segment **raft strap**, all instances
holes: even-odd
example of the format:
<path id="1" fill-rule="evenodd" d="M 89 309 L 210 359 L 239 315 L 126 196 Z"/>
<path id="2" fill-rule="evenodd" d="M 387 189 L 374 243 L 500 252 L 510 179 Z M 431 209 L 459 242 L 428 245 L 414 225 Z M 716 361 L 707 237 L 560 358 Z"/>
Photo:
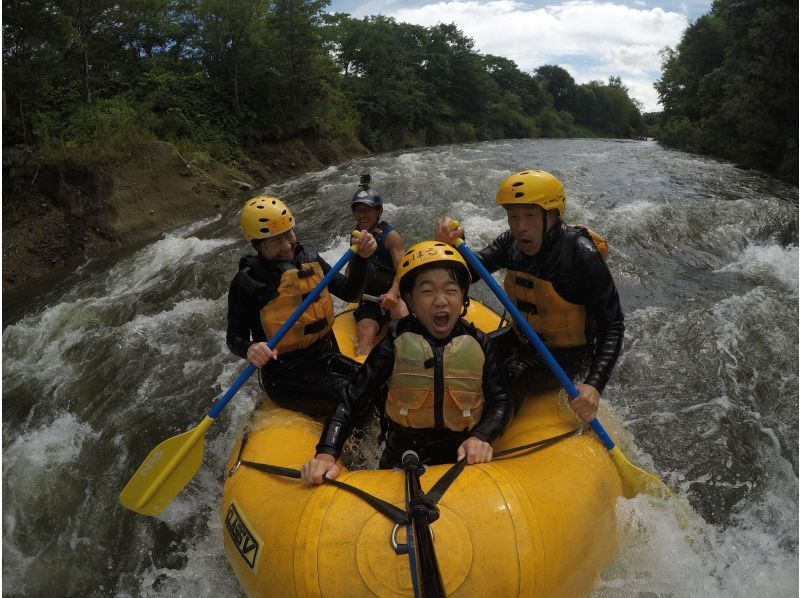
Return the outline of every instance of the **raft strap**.
<path id="1" fill-rule="evenodd" d="M 404 511 L 396 506 L 351 485 L 336 480 L 323 477 L 324 483 L 329 484 L 358 496 L 378 512 L 397 524 L 406 525 L 409 523 L 409 517 Z M 259 471 L 275 475 L 297 479 L 301 479 L 301 474 L 299 470 L 272 465 L 242 460 L 241 465 L 249 466 Z"/>
<path id="2" fill-rule="evenodd" d="M 446 491 L 458 477 L 466 465 L 466 456 L 453 465 L 439 479 L 427 493 L 426 496 L 434 505 L 438 503 Z M 500 451 L 493 454 L 493 459 L 508 456 L 518 452 L 533 450 L 542 448 L 576 434 L 582 432 L 584 427 L 580 426 L 575 429 L 557 436 L 545 439 L 532 443 Z"/>
<path id="3" fill-rule="evenodd" d="M 573 435 L 581 434 L 584 429 L 583 425 L 578 427 L 568 432 L 532 443 L 496 452 L 493 454 L 493 458 L 504 457 L 518 452 L 531 450 L 541 448 L 567 438 Z"/>
<path id="4" fill-rule="evenodd" d="M 433 522 L 439 516 L 436 506 L 447 490 L 461 473 L 466 465 L 465 457 L 449 468 L 427 493 L 409 501 L 410 513 L 406 513 L 401 509 L 356 487 L 337 480 L 323 477 L 324 482 L 351 493 L 360 498 L 395 524 L 406 525 L 410 523 L 410 516 L 415 510 L 418 514 L 425 513 L 429 522 Z M 540 449 L 582 432 L 584 426 L 579 426 L 573 430 L 559 435 L 532 443 L 495 452 L 493 458 L 506 457 L 515 453 Z M 265 473 L 296 479 L 301 479 L 301 472 L 295 469 L 238 459 L 236 466 L 244 465 Z M 246 441 L 245 439 L 240 448 L 240 458 Z M 235 467 L 229 474 L 234 473 Z"/>
<path id="5" fill-rule="evenodd" d="M 425 470 L 421 464 L 417 453 L 412 450 L 406 450 L 401 457 L 402 467 L 406 474 L 406 500 L 410 521 L 409 530 L 409 556 L 415 597 L 424 598 L 446 598 L 443 579 L 439 568 L 431 531 L 430 524 L 438 519 L 440 514 L 436 506 L 422 490 L 419 478 Z"/>

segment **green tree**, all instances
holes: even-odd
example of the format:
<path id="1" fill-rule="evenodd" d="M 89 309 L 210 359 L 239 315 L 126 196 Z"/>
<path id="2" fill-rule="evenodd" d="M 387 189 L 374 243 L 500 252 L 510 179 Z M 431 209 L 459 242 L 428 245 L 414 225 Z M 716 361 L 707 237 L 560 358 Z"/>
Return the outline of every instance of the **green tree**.
<path id="1" fill-rule="evenodd" d="M 577 87 L 575 81 L 568 71 L 556 65 L 545 65 L 535 69 L 535 76 L 544 88 L 553 98 L 553 105 L 556 110 L 569 110 L 573 109 Z"/>
<path id="2" fill-rule="evenodd" d="M 666 144 L 722 157 L 797 179 L 798 81 L 798 9 L 797 2 L 757 0 L 716 0 L 710 11 L 687 29 L 676 49 L 665 49 L 663 53 L 662 77 L 654 84 L 664 109 L 663 124 L 657 137 Z"/>
<path id="3" fill-rule="evenodd" d="M 67 46 L 73 34 L 70 20 L 55 9 L 55 5 L 32 0 L 4 0 L 3 11 L 3 74 L 4 114 L 3 145 L 32 142 L 31 120 L 34 113 L 49 109 L 59 103 L 59 69 Z M 69 97 L 69 86 L 63 86 L 60 91 Z"/>

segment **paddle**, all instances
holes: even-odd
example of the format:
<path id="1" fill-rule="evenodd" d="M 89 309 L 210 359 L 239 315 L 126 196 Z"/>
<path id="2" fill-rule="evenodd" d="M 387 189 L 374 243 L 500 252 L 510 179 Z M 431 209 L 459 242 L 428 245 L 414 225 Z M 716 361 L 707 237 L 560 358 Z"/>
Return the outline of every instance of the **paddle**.
<path id="1" fill-rule="evenodd" d="M 527 321 L 477 257 L 462 239 L 457 239 L 455 243 L 459 251 L 469 263 L 479 274 L 508 311 L 569 394 L 570 400 L 576 398 L 579 393 L 558 363 Z M 641 493 L 663 498 L 671 497 L 674 493 L 656 476 L 632 465 L 611 439 L 596 417 L 589 425 L 599 438 L 619 471 L 623 487 L 623 495 L 627 498 L 632 498 Z"/>
<path id="2" fill-rule="evenodd" d="M 204 434 L 227 404 L 256 369 L 255 365 L 249 364 L 229 389 L 213 406 L 210 412 L 196 428 L 163 441 L 151 451 L 120 493 L 119 500 L 124 507 L 141 514 L 150 516 L 160 514 L 194 476 L 202 463 L 204 450 Z M 352 245 L 301 303 L 267 344 L 273 350 L 311 303 L 316 300 L 334 277 L 354 254 L 356 247 Z M 356 237 L 361 233 L 353 233 Z"/>

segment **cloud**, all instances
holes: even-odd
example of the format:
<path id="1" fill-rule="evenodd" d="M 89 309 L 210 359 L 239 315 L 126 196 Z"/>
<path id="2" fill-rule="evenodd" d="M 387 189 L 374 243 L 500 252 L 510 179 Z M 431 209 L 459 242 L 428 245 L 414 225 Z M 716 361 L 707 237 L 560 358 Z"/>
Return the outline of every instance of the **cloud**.
<path id="1" fill-rule="evenodd" d="M 398 7 L 396 3 L 385 4 L 382 12 L 398 21 L 426 26 L 454 22 L 463 33 L 474 40 L 476 50 L 513 59 L 521 69 L 528 72 L 545 64 L 556 64 L 568 70 L 579 84 L 594 80 L 607 80 L 609 76 L 620 76 L 635 98 L 643 103 L 645 111 L 658 110 L 657 96 L 651 84 L 660 76 L 661 59 L 658 53 L 664 46 L 675 47 L 688 24 L 685 14 L 656 8 L 646 9 L 607 2 L 573 1 L 536 8 L 514 0 L 453 0 L 412 7 Z"/>

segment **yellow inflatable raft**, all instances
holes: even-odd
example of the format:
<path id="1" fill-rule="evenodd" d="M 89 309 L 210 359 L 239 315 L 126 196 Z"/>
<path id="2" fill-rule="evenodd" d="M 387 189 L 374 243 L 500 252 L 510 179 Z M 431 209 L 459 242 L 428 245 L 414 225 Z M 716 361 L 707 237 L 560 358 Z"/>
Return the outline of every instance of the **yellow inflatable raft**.
<path id="1" fill-rule="evenodd" d="M 585 593 L 616 553 L 615 503 L 622 490 L 620 479 L 607 451 L 592 434 L 581 434 L 529 451 L 465 468 L 438 502 L 440 517 L 429 526 L 446 595 L 464 597 L 579 596 Z M 406 542 L 405 526 L 397 526 L 356 495 L 329 484 L 309 488 L 296 479 L 272 475 L 240 462 L 261 463 L 298 470 L 313 455 L 322 424 L 301 414 L 282 409 L 266 400 L 252 416 L 231 455 L 221 509 L 226 554 L 245 591 L 252 596 L 392 597 L 414 595 L 410 558 L 400 550 Z M 555 391 L 530 395 L 504 435 L 495 444 L 496 452 L 568 433 L 579 423 Z M 404 471 L 344 470 L 339 479 L 406 511 Z M 334 332 L 344 354 L 351 352 L 356 328 L 350 312 L 338 315 Z M 486 332 L 497 329 L 500 316 L 475 301 L 467 317 Z M 426 493 L 451 466 L 430 466 L 419 480 Z"/>

